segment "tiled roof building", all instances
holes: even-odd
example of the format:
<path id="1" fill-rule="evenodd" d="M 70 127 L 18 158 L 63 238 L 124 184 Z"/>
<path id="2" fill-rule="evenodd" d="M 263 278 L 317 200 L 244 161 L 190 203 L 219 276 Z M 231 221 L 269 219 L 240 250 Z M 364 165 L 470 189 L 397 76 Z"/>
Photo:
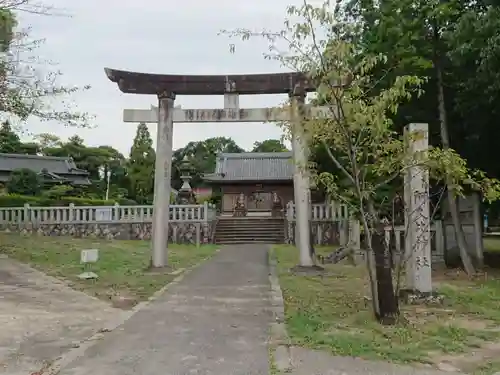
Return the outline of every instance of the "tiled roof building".
<path id="1" fill-rule="evenodd" d="M 29 169 L 41 175 L 45 181 L 57 183 L 65 183 L 73 185 L 90 185 L 89 174 L 86 170 L 79 169 L 71 158 L 67 157 L 42 156 L 36 155 L 13 154 L 0 153 L 0 183 L 4 183 L 8 181 L 12 172 L 19 169 Z"/>
<path id="2" fill-rule="evenodd" d="M 226 214 L 232 213 L 236 203 L 243 193 L 245 200 L 245 205 L 249 213 L 270 213 L 273 207 L 273 197 L 278 197 L 283 207 L 289 202 L 293 200 L 294 193 L 293 186 L 293 175 L 295 166 L 291 152 L 278 152 L 274 153 L 222 153 L 217 156 L 215 172 L 204 176 L 205 181 L 220 189 L 222 194 L 222 212 Z"/>

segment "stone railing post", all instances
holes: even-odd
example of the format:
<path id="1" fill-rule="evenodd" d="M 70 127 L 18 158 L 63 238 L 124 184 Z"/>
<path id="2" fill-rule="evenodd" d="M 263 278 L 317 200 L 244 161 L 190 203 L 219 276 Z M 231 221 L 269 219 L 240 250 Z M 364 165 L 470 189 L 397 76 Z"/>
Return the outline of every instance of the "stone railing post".
<path id="1" fill-rule="evenodd" d="M 435 244 L 435 252 L 434 250 L 435 258 L 433 258 L 437 261 L 435 262 L 444 263 L 445 243 L 444 238 L 443 223 L 441 220 L 437 220 L 433 223 L 434 228 Z"/>
<path id="2" fill-rule="evenodd" d="M 200 246 L 200 239 L 202 235 L 201 232 L 202 232 L 201 223 L 196 223 L 195 232 L 196 230 L 196 247 L 199 248 Z"/>
<path id="3" fill-rule="evenodd" d="M 359 221 L 355 220 L 349 220 L 349 245 L 353 250 L 353 257 L 355 264 L 360 264 L 364 259 L 364 254 L 361 248 L 361 236 L 360 225 Z"/>
<path id="4" fill-rule="evenodd" d="M 342 246 L 347 246 L 349 241 L 349 224 L 347 220 L 342 217 L 338 219 L 339 227 L 339 245 Z"/>
<path id="5" fill-rule="evenodd" d="M 202 233 L 203 237 L 202 242 L 203 244 L 207 244 L 209 242 L 210 230 L 209 219 L 210 221 L 209 214 L 209 205 L 207 201 L 205 201 L 203 205 L 202 229 Z"/>
<path id="6" fill-rule="evenodd" d="M 30 207 L 28 203 L 25 203 L 24 205 L 24 209 L 22 222 L 25 223 L 29 223 L 30 221 Z"/>
<path id="7" fill-rule="evenodd" d="M 112 209 L 113 211 L 112 217 L 113 221 L 119 221 L 121 220 L 120 213 L 120 207 L 119 203 L 115 202 L 115 203 Z"/>
<path id="8" fill-rule="evenodd" d="M 74 215 L 74 203 L 70 203 L 69 205 L 68 212 L 68 220 L 69 222 L 73 222 L 75 220 Z"/>

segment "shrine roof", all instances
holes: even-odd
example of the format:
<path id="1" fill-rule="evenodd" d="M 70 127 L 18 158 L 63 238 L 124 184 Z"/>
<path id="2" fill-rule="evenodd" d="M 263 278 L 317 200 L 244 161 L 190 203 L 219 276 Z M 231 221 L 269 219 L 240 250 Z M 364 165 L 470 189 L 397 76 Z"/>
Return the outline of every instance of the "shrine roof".
<path id="1" fill-rule="evenodd" d="M 293 180 L 293 174 L 294 166 L 291 152 L 277 152 L 273 153 L 222 153 L 217 156 L 215 172 L 204 176 L 204 180 L 215 182 L 233 182 L 256 181 L 289 181 Z"/>
<path id="2" fill-rule="evenodd" d="M 105 68 L 106 75 L 112 82 L 117 83 L 120 90 L 125 93 L 160 95 L 164 93 L 172 93 L 178 95 L 223 95 L 229 91 L 243 95 L 248 94 L 286 94 L 292 92 L 298 84 L 306 92 L 315 92 L 315 87 L 307 81 L 305 74 L 298 72 L 255 74 L 209 75 L 178 75 L 143 73 Z"/>

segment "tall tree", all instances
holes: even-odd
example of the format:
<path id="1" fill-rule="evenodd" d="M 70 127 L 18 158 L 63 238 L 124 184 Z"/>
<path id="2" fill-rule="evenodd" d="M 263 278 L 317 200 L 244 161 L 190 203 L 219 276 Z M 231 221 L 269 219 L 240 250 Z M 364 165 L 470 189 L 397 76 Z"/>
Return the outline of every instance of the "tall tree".
<path id="1" fill-rule="evenodd" d="M 497 120 L 500 115 L 500 109 L 498 105 L 500 101 L 500 7 L 492 5 L 485 4 L 481 6 L 470 7 L 461 16 L 453 29 L 443 33 L 443 39 L 447 44 L 450 63 L 448 79 L 448 86 L 452 88 L 454 96 L 450 107 L 453 124 L 452 132 L 452 143 L 471 164 L 484 170 L 490 174 L 500 177 L 500 167 L 492 156 L 497 150 L 497 140 L 500 136 L 500 129 L 497 125 Z M 458 128 L 459 132 L 455 132 L 453 128 Z"/>
<path id="2" fill-rule="evenodd" d="M 213 173 L 215 169 L 217 155 L 221 153 L 240 153 L 245 151 L 232 139 L 224 137 L 209 138 L 203 141 L 190 142 L 184 147 L 173 152 L 173 173 L 172 182 L 174 188 L 179 188 L 182 183 L 180 179 L 179 165 L 186 156 L 189 159 L 193 168 L 193 179 L 191 183 L 193 187 L 197 187 L 203 184 L 202 176 L 206 173 Z"/>
<path id="3" fill-rule="evenodd" d="M 142 123 L 138 125 L 136 134 L 130 153 L 128 165 L 128 174 L 131 185 L 131 194 L 137 202 L 141 203 L 152 202 L 154 189 L 155 153 L 152 139 L 146 124 Z"/>
<path id="4" fill-rule="evenodd" d="M 21 148 L 22 144 L 18 135 L 13 131 L 9 121 L 2 122 L 0 129 L 0 152 L 5 153 L 20 153 Z"/>
<path id="5" fill-rule="evenodd" d="M 39 151 L 39 145 L 34 142 L 27 142 L 25 143 L 21 141 L 19 136 L 12 128 L 9 121 L 5 121 L 0 127 L 0 152 L 4 153 L 25 154 L 36 155 Z"/>
<path id="6" fill-rule="evenodd" d="M 251 152 L 281 152 L 288 151 L 288 150 L 281 140 L 275 139 L 270 139 L 259 142 L 261 141 L 256 141 L 253 148 Z"/>
<path id="7" fill-rule="evenodd" d="M 41 133 L 39 134 L 38 134 L 33 137 L 35 142 L 38 143 L 42 153 L 44 149 L 51 148 L 59 147 L 62 143 L 61 138 L 53 134 L 47 133 Z"/>
<path id="8" fill-rule="evenodd" d="M 402 75 L 397 77 L 385 87 L 379 87 L 380 82 L 375 70 L 387 65 L 387 57 L 380 53 L 359 53 L 364 50 L 358 40 L 351 38 L 356 32 L 353 25 L 339 1 L 336 7 L 330 7 L 328 2 L 323 6 L 314 6 L 304 0 L 303 6 L 288 6 L 289 21 L 285 22 L 285 29 L 273 33 L 265 31 L 260 33 L 240 29 L 232 33 L 246 39 L 254 35 L 267 37 L 270 42 L 270 53 L 265 57 L 279 61 L 283 65 L 299 71 L 309 73 L 309 78 L 315 85 L 319 98 L 329 109 L 329 115 L 325 118 L 303 119 L 301 125 L 305 133 L 299 134 L 305 142 L 323 144 L 328 156 L 347 183 L 340 185 L 338 175 L 327 171 L 319 175 L 314 167 L 311 171 L 326 188 L 327 193 L 335 200 L 349 203 L 351 214 L 358 217 L 363 227 L 369 267 L 373 306 L 376 317 L 382 322 L 395 323 L 399 315 L 397 293 L 394 289 L 387 245 L 384 238 L 383 202 L 379 202 L 377 198 L 389 183 L 402 184 L 404 175 L 410 167 L 419 167 L 430 172 L 434 179 L 450 181 L 460 193 L 462 184 L 471 182 L 474 188 L 480 190 L 487 199 L 498 199 L 500 195 L 500 182 L 468 169 L 464 160 L 453 150 L 434 148 L 425 153 L 409 154 L 406 147 L 407 140 L 396 132 L 393 120 L 403 102 L 420 93 L 423 80 L 415 75 Z M 419 267 L 426 268 L 427 274 L 430 278 L 430 263 L 424 260 L 431 255 L 425 252 L 419 262 Z M 279 40 L 283 40 L 289 49 L 284 53 L 280 50 Z M 290 137 L 291 124 L 284 122 L 285 129 Z M 430 289 L 431 283 L 421 284 L 422 289 Z M 386 71 L 392 70 L 390 65 L 385 67 Z M 402 33 L 401 38 L 411 37 Z"/>
<path id="9" fill-rule="evenodd" d="M 39 144 L 38 144 L 35 142 L 23 142 L 21 145 L 19 153 L 23 154 L 32 155 L 38 155 L 41 151 Z"/>
<path id="10" fill-rule="evenodd" d="M 9 46 L 12 40 L 14 28 L 15 28 L 17 23 L 14 16 L 13 12 L 9 9 L 0 7 L 0 51 L 4 52 L 8 51 Z"/>
<path id="11" fill-rule="evenodd" d="M 464 0 L 450 0 L 446 1 L 436 0 L 385 0 L 381 2 L 353 0 L 349 6 L 362 29 L 360 37 L 362 47 L 359 51 L 360 54 L 385 54 L 392 68 L 388 70 L 381 69 L 376 73 L 381 81 L 385 82 L 386 87 L 403 75 L 417 75 L 429 79 L 424 87 L 426 94 L 420 103 L 427 111 L 415 111 L 419 105 L 406 106 L 409 111 L 402 111 L 404 121 L 429 122 L 434 132 L 434 144 L 440 144 L 443 149 L 461 148 L 461 139 L 466 138 L 455 122 L 451 124 L 450 119 L 457 119 L 450 111 L 455 93 L 450 88 L 459 88 L 455 84 L 458 73 L 450 68 L 449 46 L 444 35 L 452 35 L 461 18 L 469 9 L 482 6 L 479 2 Z M 474 268 L 468 252 L 468 245 L 461 225 L 456 196 L 455 186 L 449 181 L 445 181 L 448 192 L 448 204 L 463 265 L 468 274 L 474 273 Z M 412 113 L 411 118 L 405 118 L 404 114 Z"/>

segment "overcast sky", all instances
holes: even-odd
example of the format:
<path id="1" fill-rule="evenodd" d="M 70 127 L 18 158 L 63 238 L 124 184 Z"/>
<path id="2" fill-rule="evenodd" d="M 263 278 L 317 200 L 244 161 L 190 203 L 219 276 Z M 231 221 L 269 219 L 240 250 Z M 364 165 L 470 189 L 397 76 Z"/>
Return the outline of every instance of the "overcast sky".
<path id="1" fill-rule="evenodd" d="M 107 67 L 142 72 L 181 74 L 217 74 L 277 72 L 282 70 L 277 63 L 264 60 L 262 56 L 267 46 L 265 41 L 256 39 L 248 42 L 232 41 L 225 36 L 216 35 L 222 29 L 249 28 L 257 30 L 266 29 L 281 29 L 289 0 L 254 0 L 250 1 L 216 0 L 209 1 L 197 0 L 168 1 L 162 0 L 88 0 L 84 1 L 49 0 L 55 7 L 63 9 L 73 17 L 50 17 L 27 14 L 21 14 L 20 26 L 31 26 L 33 38 L 46 38 L 45 42 L 37 51 L 42 57 L 58 63 L 57 68 L 63 72 L 62 83 L 69 86 L 90 84 L 93 89 L 73 96 L 80 109 L 95 115 L 97 127 L 90 129 L 77 129 L 51 123 L 40 123 L 32 119 L 26 126 L 31 133 L 50 132 L 65 138 L 77 133 L 90 145 L 108 144 L 128 155 L 136 129 L 135 124 L 122 124 L 122 109 L 127 108 L 149 108 L 151 104 L 157 105 L 155 96 L 143 96 L 121 93 L 115 84 L 108 80 L 103 69 Z M 240 146 L 249 149 L 255 141 L 280 137 L 281 130 L 272 124 L 174 124 L 174 148 L 180 148 L 188 142 L 219 136 L 232 137 Z M 223 107 L 223 97 L 191 97 L 183 96 L 176 99 L 176 104 L 186 108 L 202 108 Z M 278 105 L 284 98 L 279 96 L 245 96 L 240 99 L 240 107 L 257 107 Z M 236 54 L 229 53 L 229 43 L 236 43 Z M 154 141 L 156 136 L 155 125 L 149 125 Z"/>

